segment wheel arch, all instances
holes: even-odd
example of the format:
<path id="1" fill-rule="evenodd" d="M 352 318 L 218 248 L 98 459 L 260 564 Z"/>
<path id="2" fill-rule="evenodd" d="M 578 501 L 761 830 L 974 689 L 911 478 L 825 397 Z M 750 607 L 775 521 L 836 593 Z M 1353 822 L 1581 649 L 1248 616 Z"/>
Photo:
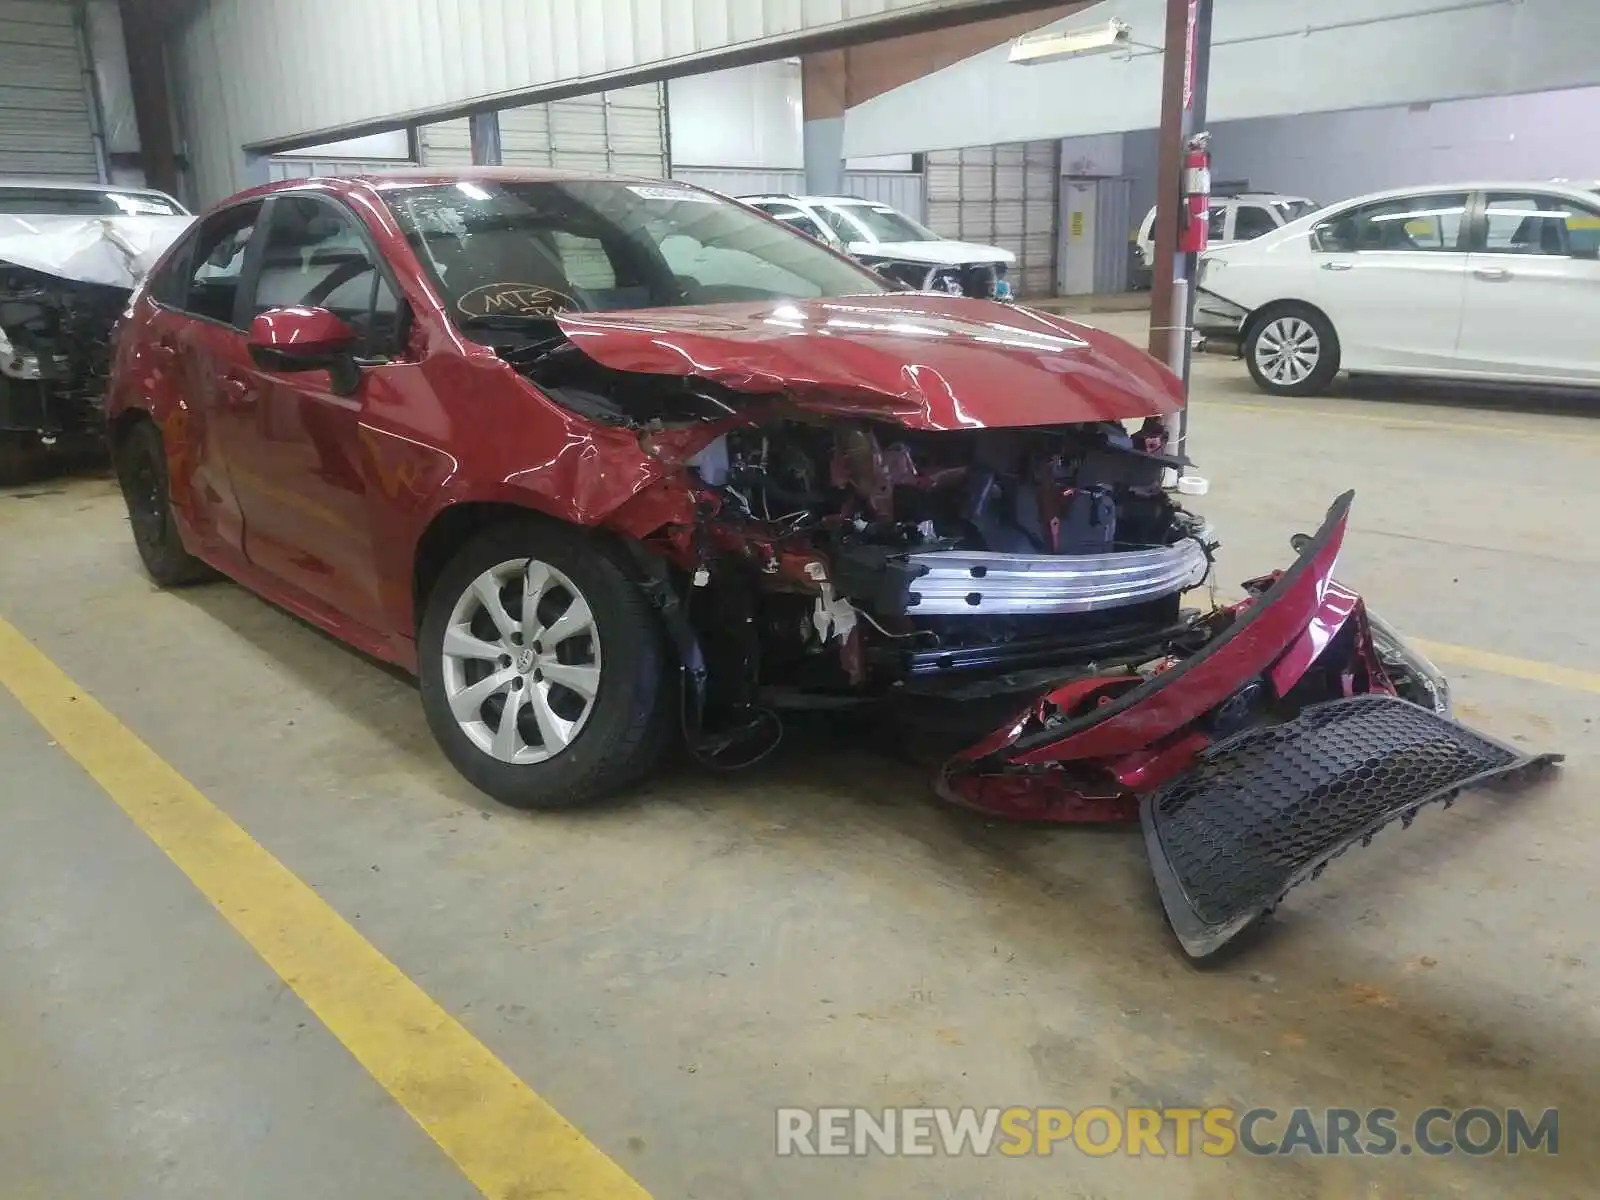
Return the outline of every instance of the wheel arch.
<path id="1" fill-rule="evenodd" d="M 474 499 L 457 501 L 446 505 L 436 512 L 417 540 L 412 556 L 411 591 L 413 629 L 420 627 L 429 597 L 445 568 L 466 542 L 484 530 L 503 523 L 532 521 L 573 531 L 593 540 L 597 551 L 611 550 L 616 561 L 625 566 L 630 560 L 624 549 L 622 536 L 604 528 L 576 524 L 529 505 L 503 500 Z"/>
<path id="2" fill-rule="evenodd" d="M 114 454 L 122 446 L 133 429 L 142 422 L 157 424 L 154 415 L 148 408 L 140 405 L 122 407 L 108 422 L 107 432 L 110 449 Z"/>

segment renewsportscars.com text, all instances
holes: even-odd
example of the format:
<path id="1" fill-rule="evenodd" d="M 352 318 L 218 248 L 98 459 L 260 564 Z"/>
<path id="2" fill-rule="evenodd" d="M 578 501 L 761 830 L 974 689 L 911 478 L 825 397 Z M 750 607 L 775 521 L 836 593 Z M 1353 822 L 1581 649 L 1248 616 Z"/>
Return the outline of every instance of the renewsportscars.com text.
<path id="1" fill-rule="evenodd" d="M 1165 1157 L 1400 1155 L 1556 1155 L 1559 1151 L 1559 1110 L 1428 1107 L 1407 1116 L 1392 1108 L 1130 1108 L 1090 1107 L 1075 1112 L 1066 1108 L 1016 1106 L 1005 1108 L 780 1108 L 776 1114 L 776 1151 L 781 1156 L 1048 1156 L 1058 1152 L 1100 1157 L 1114 1155 Z"/>

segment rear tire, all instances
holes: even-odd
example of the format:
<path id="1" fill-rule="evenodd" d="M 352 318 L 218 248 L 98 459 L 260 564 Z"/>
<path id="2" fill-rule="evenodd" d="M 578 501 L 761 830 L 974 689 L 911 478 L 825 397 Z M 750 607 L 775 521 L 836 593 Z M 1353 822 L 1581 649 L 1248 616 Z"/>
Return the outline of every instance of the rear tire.
<path id="1" fill-rule="evenodd" d="M 429 726 L 447 757 L 468 781 L 501 803 L 520 809 L 569 809 L 602 800 L 640 780 L 659 762 L 673 729 L 675 679 L 658 617 L 639 588 L 603 544 L 575 529 L 532 516 L 491 527 L 470 540 L 443 570 L 426 603 L 417 642 L 422 701 Z"/>
<path id="2" fill-rule="evenodd" d="M 1321 394 L 1328 389 L 1340 367 L 1340 344 L 1332 325 L 1323 314 L 1306 305 L 1287 303 L 1269 307 L 1253 320 L 1242 351 L 1252 378 L 1262 391 L 1275 395 L 1301 397 Z"/>
<path id="3" fill-rule="evenodd" d="M 152 421 L 143 418 L 124 434 L 113 452 L 115 468 L 128 511 L 136 547 L 150 577 L 161 587 L 177 587 L 214 579 L 216 572 L 184 549 L 172 504 L 167 460 L 160 430 Z"/>

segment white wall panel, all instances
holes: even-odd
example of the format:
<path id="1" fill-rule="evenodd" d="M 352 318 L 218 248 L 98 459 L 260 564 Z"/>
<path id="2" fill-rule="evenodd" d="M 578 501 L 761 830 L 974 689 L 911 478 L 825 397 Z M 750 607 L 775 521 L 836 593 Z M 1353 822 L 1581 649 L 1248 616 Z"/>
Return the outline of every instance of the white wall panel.
<path id="1" fill-rule="evenodd" d="M 674 163 L 690 165 L 787 170 L 804 168 L 801 68 L 797 62 L 781 60 L 668 81 L 667 88 L 670 135 Z"/>
<path id="2" fill-rule="evenodd" d="M 846 194 L 887 204 L 920 222 L 924 220 L 925 212 L 924 178 L 921 173 L 893 171 L 847 171 L 844 177 Z"/>
<path id="3" fill-rule="evenodd" d="M 767 194 L 798 194 L 804 191 L 804 171 L 673 166 L 672 178 L 732 196 Z"/>
<path id="4" fill-rule="evenodd" d="M 174 34 L 169 61 L 197 191 L 204 200 L 217 199 L 247 182 L 243 147 L 471 101 L 497 92 L 561 82 L 819 26 L 933 4 L 934 0 L 595 0 L 206 0 Z"/>
<path id="5" fill-rule="evenodd" d="M 1305 112 L 1326 112 L 1600 84 L 1600 4 L 1589 0 L 1375 0 L 1216 0 L 1210 108 L 1212 122 Z M 1002 45 L 851 108 L 845 120 L 845 153 L 858 156 L 1027 139 L 1071 137 L 1154 127 L 1159 121 L 1161 55 L 1147 51 L 1090 57 L 1033 67 L 1012 66 Z M 1158 46 L 1163 39 L 1163 0 L 1109 0 L 1055 25 L 1082 29 L 1118 16 L 1132 24 L 1134 41 Z"/>

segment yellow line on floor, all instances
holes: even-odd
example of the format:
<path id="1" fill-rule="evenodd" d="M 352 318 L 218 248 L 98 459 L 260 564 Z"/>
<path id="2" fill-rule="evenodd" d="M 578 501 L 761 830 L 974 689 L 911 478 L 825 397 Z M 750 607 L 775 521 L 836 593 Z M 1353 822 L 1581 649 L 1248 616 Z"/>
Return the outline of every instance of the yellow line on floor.
<path id="1" fill-rule="evenodd" d="M 1600 694 L 1600 673 L 1593 672 L 1466 647 L 1417 638 L 1407 639 L 1437 663 L 1457 665 L 1575 690 Z"/>
<path id="2" fill-rule="evenodd" d="M 442 1148 L 474 1186 L 490 1198 L 563 1196 L 597 1200 L 649 1200 L 643 1188 L 580 1133 L 317 895 L 11 626 L 0 618 L 0 682 L 180 869 L 363 1066 Z"/>
<path id="3" fill-rule="evenodd" d="M 1600 434 L 1584 429 L 1569 429 L 1531 428 L 1496 424 L 1455 421 L 1436 421 L 1355 411 L 1333 411 L 1290 404 L 1274 405 L 1235 401 L 1211 400 L 1202 398 L 1192 411 L 1201 412 L 1209 408 L 1283 416 L 1312 416 L 1344 421 L 1380 424 L 1393 427 L 1418 429 L 1428 431 L 1501 435 L 1509 437 L 1582 442 L 1600 442 Z"/>

